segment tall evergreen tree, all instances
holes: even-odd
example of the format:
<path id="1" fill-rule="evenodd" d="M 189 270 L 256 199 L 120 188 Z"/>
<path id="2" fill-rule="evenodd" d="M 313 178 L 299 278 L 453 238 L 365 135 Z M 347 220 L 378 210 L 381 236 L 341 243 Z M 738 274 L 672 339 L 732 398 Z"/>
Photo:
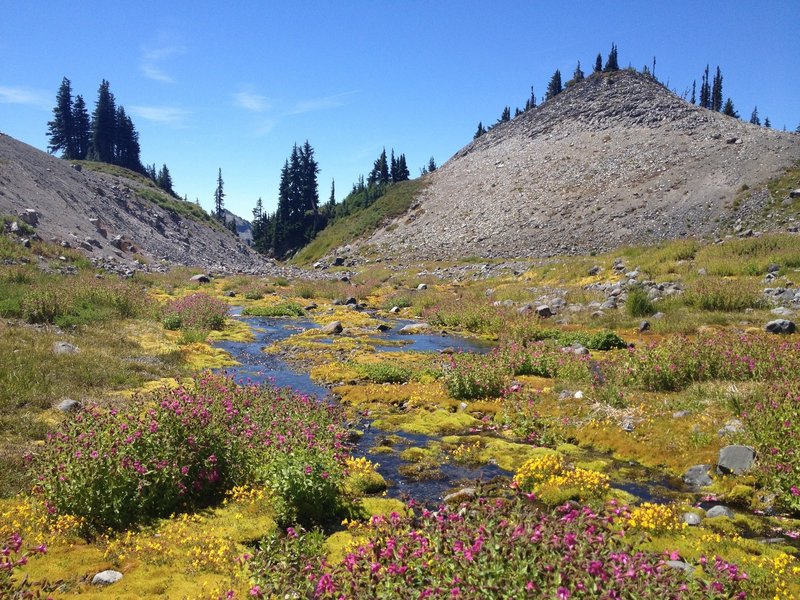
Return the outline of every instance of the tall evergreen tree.
<path id="1" fill-rule="evenodd" d="M 92 119 L 92 133 L 89 159 L 113 164 L 116 138 L 116 110 L 115 99 L 109 88 L 109 82 L 103 78 L 98 93 L 98 97 Z"/>
<path id="2" fill-rule="evenodd" d="M 405 155 L 401 153 L 397 161 L 397 182 L 409 180 L 410 174 L 408 167 Z"/>
<path id="3" fill-rule="evenodd" d="M 612 44 L 605 66 L 603 68 L 603 72 L 610 72 L 619 70 L 618 57 L 617 48 L 616 44 Z"/>
<path id="4" fill-rule="evenodd" d="M 137 172 L 142 172 L 143 168 L 140 161 L 140 151 L 139 138 L 132 121 L 125 111 L 124 107 L 120 106 L 117 111 L 116 117 L 115 164 L 119 165 Z"/>
<path id="5" fill-rule="evenodd" d="M 218 173 L 217 185 L 214 194 L 214 215 L 218 220 L 223 221 L 224 219 L 224 184 L 221 173 L 221 168 L 219 168 Z"/>
<path id="6" fill-rule="evenodd" d="M 546 95 L 546 100 L 552 99 L 562 91 L 562 86 L 561 75 L 560 70 L 557 69 L 551 78 L 550 82 L 548 84 Z"/>
<path id="7" fill-rule="evenodd" d="M 690 100 L 692 104 L 696 104 L 697 99 L 696 94 L 696 80 L 693 80 L 691 96 Z"/>
<path id="8" fill-rule="evenodd" d="M 533 86 L 531 86 L 531 92 L 530 97 L 526 100 L 525 109 L 526 111 L 536 107 L 536 98 Z"/>
<path id="9" fill-rule="evenodd" d="M 510 107 L 506 106 L 503 110 L 500 117 L 497 122 L 498 124 L 501 123 L 505 122 L 510 121 L 511 118 Z"/>
<path id="10" fill-rule="evenodd" d="M 578 61 L 577 65 L 574 71 L 572 79 L 573 83 L 576 83 L 583 80 L 585 76 L 584 72 L 582 71 L 580 61 Z"/>
<path id="11" fill-rule="evenodd" d="M 52 153 L 62 151 L 62 157 L 68 159 L 78 158 L 75 146 L 75 135 L 73 121 L 73 109 L 71 83 L 68 78 L 64 77 L 58 91 L 56 99 L 56 105 L 53 110 L 53 120 L 48 122 L 48 134 L 49 138 L 48 151 Z"/>
<path id="12" fill-rule="evenodd" d="M 84 160 L 88 154 L 91 141 L 91 123 L 84 99 L 81 95 L 77 95 L 74 102 L 73 111 L 74 149 L 76 154 L 75 159 Z"/>
<path id="13" fill-rule="evenodd" d="M 335 181 L 333 178 L 331 184 L 331 189 L 330 194 L 327 205 L 332 212 L 336 204 L 335 193 Z"/>
<path id="14" fill-rule="evenodd" d="M 596 60 L 594 65 L 593 72 L 596 73 L 602 72 L 603 68 L 602 57 L 601 53 L 598 53 Z"/>
<path id="15" fill-rule="evenodd" d="M 751 114 L 750 120 L 749 123 L 761 126 L 761 121 L 758 114 L 757 105 L 753 110 Z"/>
<path id="16" fill-rule="evenodd" d="M 254 208 L 252 212 L 253 216 L 253 223 L 258 222 L 262 218 L 264 213 L 263 208 L 263 203 L 261 197 L 259 197 Z"/>
<path id="17" fill-rule="evenodd" d="M 155 163 L 151 165 L 145 165 L 144 170 L 144 174 L 154 182 L 158 185 L 158 176 Z"/>
<path id="18" fill-rule="evenodd" d="M 709 66 L 707 65 L 702 78 L 700 90 L 699 102 L 699 106 L 707 109 L 711 107 L 711 94 L 709 82 Z"/>
<path id="19" fill-rule="evenodd" d="M 156 183 L 161 189 L 174 196 L 173 184 L 170 172 L 165 164 L 163 164 L 161 169 L 158 173 L 156 179 Z"/>
<path id="20" fill-rule="evenodd" d="M 379 184 L 385 184 L 389 182 L 389 168 L 386 153 L 384 148 L 378 158 L 374 163 L 373 168 L 367 179 L 368 185 Z"/>
<path id="21" fill-rule="evenodd" d="M 734 105 L 730 97 L 727 98 L 722 111 L 725 115 L 736 118 L 739 118 L 740 115 L 738 113 L 735 109 Z"/>
<path id="22" fill-rule="evenodd" d="M 398 166 L 397 161 L 395 158 L 393 147 L 390 154 L 390 179 L 393 183 L 398 181 Z"/>
<path id="23" fill-rule="evenodd" d="M 722 93 L 722 74 L 718 65 L 716 71 L 713 81 L 711 96 L 711 109 L 717 112 L 721 111 L 723 106 Z"/>
<path id="24" fill-rule="evenodd" d="M 766 128 L 771 128 L 771 123 L 769 119 L 769 117 L 765 117 L 765 119 L 763 125 Z"/>
<path id="25" fill-rule="evenodd" d="M 486 133 L 486 131 L 484 127 L 481 122 L 479 122 L 476 133 L 474 134 L 473 139 L 476 139 L 480 137 Z"/>

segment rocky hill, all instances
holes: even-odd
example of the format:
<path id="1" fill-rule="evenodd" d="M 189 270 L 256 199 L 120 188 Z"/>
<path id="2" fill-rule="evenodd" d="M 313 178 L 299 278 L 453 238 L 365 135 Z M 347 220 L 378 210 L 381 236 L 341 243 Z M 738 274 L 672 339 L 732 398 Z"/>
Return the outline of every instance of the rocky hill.
<path id="1" fill-rule="evenodd" d="M 36 219 L 36 231 L 40 238 L 83 250 L 100 265 L 121 268 L 136 266 L 136 259 L 158 265 L 182 264 L 217 271 L 264 273 L 274 270 L 274 265 L 256 253 L 227 229 L 214 222 L 196 206 L 172 197 L 160 190 L 147 179 L 129 171 L 100 163 L 74 163 L 59 159 L 0 133 L 0 215 L 16 216 L 27 211 L 34 211 L 28 219 Z"/>
<path id="2" fill-rule="evenodd" d="M 494 128 L 465 147 L 434 173 L 408 213 L 392 221 L 364 242 L 387 255 L 439 259 L 466 257 L 531 257 L 607 250 L 623 244 L 647 243 L 685 236 L 722 236 L 759 217 L 761 226 L 794 229 L 795 223 L 767 215 L 771 200 L 765 184 L 800 161 L 800 135 L 766 129 L 687 103 L 653 79 L 632 71 L 593 75 L 540 106 Z"/>

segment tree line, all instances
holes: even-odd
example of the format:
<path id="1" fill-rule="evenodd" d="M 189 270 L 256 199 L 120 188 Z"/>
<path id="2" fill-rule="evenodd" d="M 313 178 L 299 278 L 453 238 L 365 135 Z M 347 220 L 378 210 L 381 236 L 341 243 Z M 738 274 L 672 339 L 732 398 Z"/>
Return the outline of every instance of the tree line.
<path id="1" fill-rule="evenodd" d="M 79 94 L 73 99 L 71 81 L 64 76 L 56 96 L 56 104 L 53 110 L 53 119 L 48 122 L 48 151 L 52 153 L 61 152 L 61 157 L 70 160 L 88 160 L 117 165 L 148 176 L 160 187 L 175 196 L 171 176 L 165 163 L 157 172 L 155 164 L 146 166 L 141 163 L 139 136 L 132 120 L 122 105 L 118 105 L 107 80 L 103 79 L 99 87 L 94 110 L 90 117 L 83 96 Z"/>

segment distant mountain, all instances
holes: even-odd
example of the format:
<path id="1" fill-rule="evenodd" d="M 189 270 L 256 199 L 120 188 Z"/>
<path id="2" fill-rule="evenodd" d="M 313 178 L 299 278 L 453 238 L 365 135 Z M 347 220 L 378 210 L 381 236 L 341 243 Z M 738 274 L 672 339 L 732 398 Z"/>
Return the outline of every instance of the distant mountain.
<path id="1" fill-rule="evenodd" d="M 158 264 L 184 264 L 214 270 L 264 272 L 271 269 L 272 263 L 254 251 L 196 205 L 173 197 L 159 189 L 151 180 L 131 171 L 103 163 L 78 162 L 62 160 L 0 133 L 0 215 L 16 216 L 30 208 L 38 214 L 37 233 L 41 238 L 84 250 L 88 256 L 102 260 L 123 263 L 139 258 Z"/>
<path id="2" fill-rule="evenodd" d="M 590 76 L 541 105 L 495 127 L 466 146 L 431 175 L 409 210 L 361 242 L 384 255 L 436 259 L 467 257 L 531 257 L 607 250 L 625 244 L 637 244 L 688 236 L 716 236 L 732 232 L 735 222 L 761 220 L 760 227 L 780 229 L 792 225 L 776 216 L 763 220 L 773 202 L 765 183 L 800 165 L 800 135 L 763 128 L 687 103 L 649 76 L 627 70 Z"/>
<path id="3" fill-rule="evenodd" d="M 252 246 L 253 242 L 252 227 L 250 222 L 226 209 L 223 210 L 226 225 L 234 221 L 236 228 L 236 232 L 240 239 L 249 246 Z"/>

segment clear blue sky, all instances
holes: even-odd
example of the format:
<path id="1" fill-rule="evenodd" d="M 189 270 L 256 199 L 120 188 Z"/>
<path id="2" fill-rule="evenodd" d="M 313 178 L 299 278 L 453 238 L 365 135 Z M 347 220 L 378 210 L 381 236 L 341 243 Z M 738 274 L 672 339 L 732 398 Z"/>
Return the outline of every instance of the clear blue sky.
<path id="1" fill-rule="evenodd" d="M 320 198 L 327 199 L 333 177 L 340 201 L 360 174 L 366 174 L 383 147 L 405 154 L 413 177 L 432 155 L 440 165 L 471 139 L 479 120 L 488 125 L 498 118 L 504 106 L 523 106 L 532 84 L 539 98 L 556 67 L 569 79 L 578 59 L 588 73 L 598 52 L 606 56 L 613 41 L 618 45 L 620 65 L 640 68 L 657 57 L 656 75 L 680 94 L 689 89 L 708 63 L 722 68 L 725 97 L 729 96 L 746 119 L 754 107 L 777 128 L 795 129 L 800 121 L 800 45 L 797 41 L 800 0 L 752 1 L 589 2 L 367 1 L 185 1 L 3 0 L 0 24 L 0 130 L 43 150 L 47 146 L 46 128 L 62 76 L 67 76 L 92 111 L 101 79 L 108 79 L 118 104 L 124 105 L 139 130 L 143 163 L 168 164 L 178 193 L 211 208 L 218 168 L 222 169 L 228 208 L 248 218 L 259 195 L 269 211 L 275 208 L 280 168 L 295 142 L 311 141 L 320 167 Z"/>

